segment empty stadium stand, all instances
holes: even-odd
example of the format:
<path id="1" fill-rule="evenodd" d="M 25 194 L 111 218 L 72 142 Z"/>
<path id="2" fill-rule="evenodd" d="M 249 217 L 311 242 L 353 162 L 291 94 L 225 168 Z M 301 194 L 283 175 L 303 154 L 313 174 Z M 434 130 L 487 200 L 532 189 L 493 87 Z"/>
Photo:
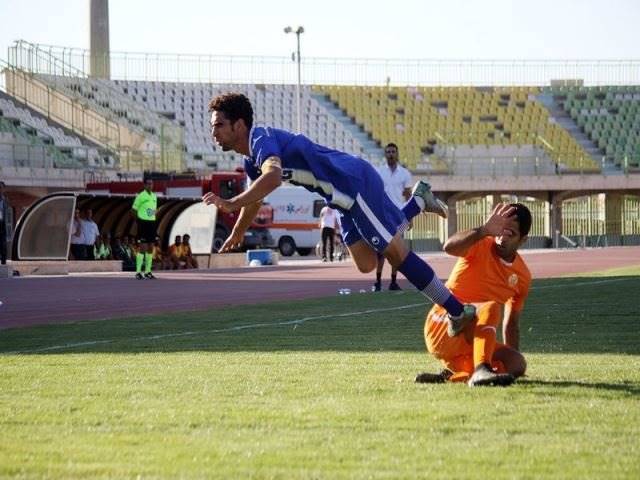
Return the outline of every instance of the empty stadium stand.
<path id="1" fill-rule="evenodd" d="M 223 154 L 211 139 L 210 130 L 210 115 L 208 111 L 208 104 L 211 98 L 219 94 L 231 91 L 240 92 L 248 96 L 252 102 L 256 124 L 263 124 L 294 131 L 296 118 L 295 85 L 216 84 L 165 82 L 123 81 L 117 80 L 113 82 L 119 90 L 141 106 L 167 118 L 184 128 L 184 139 L 189 165 L 196 168 L 214 165 L 237 165 L 238 155 L 231 153 Z M 320 103 L 312 96 L 310 87 L 303 87 L 301 93 L 302 131 L 318 143 L 366 157 L 382 157 L 382 150 L 366 151 L 361 142 Z"/>
<path id="2" fill-rule="evenodd" d="M 45 164 L 45 156 L 52 167 L 60 168 L 116 168 L 116 161 L 113 155 L 101 149 L 87 139 L 82 139 L 63 127 L 16 100 L 0 90 L 0 129 L 2 137 L 0 139 L 1 148 L 5 153 L 2 158 L 9 159 L 9 148 L 15 152 L 14 160 L 19 164 L 26 164 L 28 158 L 38 163 Z M 29 151 L 25 156 L 24 151 Z"/>
<path id="3" fill-rule="evenodd" d="M 459 171 L 452 166 L 452 156 L 457 149 L 475 146 L 498 146 L 508 148 L 500 153 L 494 149 L 483 156 L 487 159 L 512 159 L 515 154 L 522 161 L 525 157 L 518 149 L 525 145 L 530 154 L 535 146 L 540 156 L 529 159 L 532 169 L 549 164 L 549 159 L 562 171 L 599 171 L 599 166 L 568 132 L 556 123 L 542 103 L 535 98 L 541 89 L 534 87 L 375 87 L 317 86 L 317 90 L 324 93 L 359 125 L 382 144 L 393 141 L 398 144 L 405 160 L 410 168 L 417 169 L 427 161 L 434 172 Z"/>
<path id="4" fill-rule="evenodd" d="M 599 153 L 604 156 L 616 166 L 624 168 L 640 168 L 640 86 L 607 86 L 595 87 L 573 86 L 546 87 L 544 91 L 552 96 L 554 101 L 566 111 L 577 125 L 599 149 Z"/>

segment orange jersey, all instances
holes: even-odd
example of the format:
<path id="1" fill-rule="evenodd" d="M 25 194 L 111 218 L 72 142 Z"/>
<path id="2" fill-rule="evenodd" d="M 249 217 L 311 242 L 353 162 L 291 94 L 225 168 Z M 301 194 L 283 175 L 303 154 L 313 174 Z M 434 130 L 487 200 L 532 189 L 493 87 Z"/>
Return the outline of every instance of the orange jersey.
<path id="1" fill-rule="evenodd" d="M 458 259 L 452 271 L 446 284 L 460 301 L 464 303 L 473 303 L 493 301 L 503 304 L 509 304 L 513 311 L 521 311 L 528 294 L 531 282 L 531 274 L 522 257 L 517 252 L 513 263 L 508 263 L 499 257 L 494 250 L 494 237 L 486 237 L 475 244 L 469 249 L 465 256 Z"/>

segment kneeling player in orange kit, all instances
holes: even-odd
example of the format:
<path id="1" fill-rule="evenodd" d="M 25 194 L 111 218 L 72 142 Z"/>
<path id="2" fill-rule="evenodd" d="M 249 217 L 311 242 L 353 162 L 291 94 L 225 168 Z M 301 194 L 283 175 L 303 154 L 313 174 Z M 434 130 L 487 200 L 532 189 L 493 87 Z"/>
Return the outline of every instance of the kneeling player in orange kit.
<path id="1" fill-rule="evenodd" d="M 531 275 L 524 261 L 517 251 L 526 240 L 531 224 L 531 214 L 527 207 L 521 204 L 498 204 L 483 226 L 455 234 L 444 244 L 444 250 L 449 254 L 459 257 L 446 285 L 461 302 L 475 304 L 477 308 L 476 319 L 465 324 L 452 324 L 442 307 L 436 305 L 428 312 L 424 332 L 428 351 L 442 362 L 445 368 L 440 374 L 422 373 L 415 378 L 417 383 L 468 382 L 469 386 L 490 385 L 509 385 L 518 377 L 524 375 L 527 363 L 519 350 L 519 322 L 531 281 Z M 497 329 L 502 320 L 503 343 L 497 342 Z"/>

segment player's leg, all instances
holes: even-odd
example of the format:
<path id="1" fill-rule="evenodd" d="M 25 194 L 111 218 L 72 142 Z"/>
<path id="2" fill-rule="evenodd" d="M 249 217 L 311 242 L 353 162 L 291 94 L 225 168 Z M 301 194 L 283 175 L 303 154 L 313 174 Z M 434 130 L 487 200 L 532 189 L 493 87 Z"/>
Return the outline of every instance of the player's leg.
<path id="1" fill-rule="evenodd" d="M 476 312 L 477 321 L 473 329 L 474 361 L 474 368 L 481 364 L 491 364 L 497 340 L 497 328 L 501 321 L 502 309 L 502 305 L 495 302 L 486 302 L 479 305 Z"/>
<path id="2" fill-rule="evenodd" d="M 400 232 L 393 237 L 391 241 L 383 252 L 389 263 L 399 271 L 422 293 L 435 303 L 443 306 L 452 317 L 468 317 L 473 318 L 476 309 L 472 306 L 465 306 L 459 301 L 436 275 L 432 268 L 416 254 L 408 249 L 402 238 Z"/>
<path id="3" fill-rule="evenodd" d="M 435 197 L 431 190 L 430 186 L 427 182 L 419 181 L 413 186 L 412 194 L 410 198 L 403 207 L 402 210 L 407 220 L 410 221 L 416 216 L 423 212 L 435 213 L 443 218 L 447 218 L 448 214 L 448 209 L 445 203 Z"/>
<path id="4" fill-rule="evenodd" d="M 356 195 L 355 201 L 347 215 L 351 229 L 357 232 L 358 240 L 369 245 L 370 251 L 366 253 L 363 245 L 355 253 L 362 256 L 357 258 L 351 245 L 350 250 L 359 269 L 365 274 L 377 267 L 376 252 L 382 253 L 392 266 L 397 268 L 417 289 L 434 302 L 445 307 L 450 316 L 464 322 L 474 318 L 476 308 L 471 305 L 465 306 L 457 300 L 425 261 L 409 250 L 404 241 L 402 235 L 408 222 L 403 214 L 384 192 L 382 181 L 377 173 L 373 171 L 375 176 L 365 183 L 366 187 Z M 349 244 L 345 236 L 345 243 Z"/>
<path id="5" fill-rule="evenodd" d="M 362 273 L 368 273 L 377 267 L 377 254 L 369 244 L 365 242 L 362 236 L 354 222 L 350 212 L 341 212 L 341 235 L 344 243 L 354 261 L 358 270 Z"/>
<path id="6" fill-rule="evenodd" d="M 477 319 L 475 326 L 473 328 L 473 350 L 474 372 L 469 381 L 469 386 L 498 385 L 506 386 L 514 382 L 515 377 L 509 373 L 497 373 L 493 371 L 492 364 L 496 344 L 497 328 L 501 320 L 502 314 L 502 305 L 496 302 L 486 302 L 478 306 L 476 315 Z"/>
<path id="7" fill-rule="evenodd" d="M 428 352 L 441 362 L 444 368 L 440 373 L 423 372 L 417 375 L 415 379 L 416 383 L 466 382 L 473 371 L 473 345 L 463 336 L 449 337 L 447 333 L 447 312 L 443 307 L 436 305 L 429 311 L 425 322 L 424 331 L 425 344 Z"/>

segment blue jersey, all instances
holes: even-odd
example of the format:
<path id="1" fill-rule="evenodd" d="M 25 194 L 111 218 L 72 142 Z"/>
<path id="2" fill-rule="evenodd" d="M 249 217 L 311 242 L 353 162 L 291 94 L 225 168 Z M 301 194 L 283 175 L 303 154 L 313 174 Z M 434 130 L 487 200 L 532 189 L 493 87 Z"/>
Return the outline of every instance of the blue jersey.
<path id="1" fill-rule="evenodd" d="M 254 181 L 261 173 L 261 167 L 265 160 L 272 156 L 279 157 L 282 165 L 282 179 L 292 184 L 301 186 L 324 197 L 329 204 L 342 210 L 349 210 L 354 203 L 357 193 L 361 191 L 366 177 L 372 173 L 378 175 L 374 168 L 367 162 L 355 156 L 316 144 L 305 136 L 269 127 L 253 127 L 249 137 L 250 157 L 245 157 L 245 169 L 249 177 Z"/>
<path id="2" fill-rule="evenodd" d="M 245 169 L 250 179 L 255 180 L 260 176 L 263 163 L 270 157 L 278 157 L 281 162 L 283 180 L 295 185 L 301 186 L 324 197 L 328 204 L 341 212 L 342 234 L 348 246 L 361 239 L 366 241 L 376 252 L 383 252 L 398 230 L 406 228 L 407 222 L 404 215 L 385 193 L 383 181 L 376 169 L 363 159 L 316 144 L 305 136 L 269 127 L 253 127 L 249 136 L 250 156 L 245 159 Z"/>

